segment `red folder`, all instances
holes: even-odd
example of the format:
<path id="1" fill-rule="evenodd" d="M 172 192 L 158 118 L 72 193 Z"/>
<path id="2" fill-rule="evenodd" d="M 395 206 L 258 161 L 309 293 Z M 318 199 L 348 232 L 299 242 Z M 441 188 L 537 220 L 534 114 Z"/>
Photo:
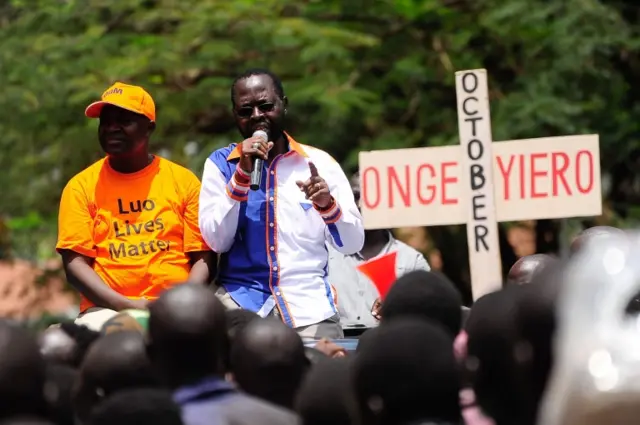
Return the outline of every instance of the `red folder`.
<path id="1" fill-rule="evenodd" d="M 397 278 L 396 275 L 396 252 L 392 252 L 390 253 L 363 263 L 357 266 L 357 269 L 368 277 L 375 285 L 379 292 L 381 301 L 385 298 L 390 288 Z"/>

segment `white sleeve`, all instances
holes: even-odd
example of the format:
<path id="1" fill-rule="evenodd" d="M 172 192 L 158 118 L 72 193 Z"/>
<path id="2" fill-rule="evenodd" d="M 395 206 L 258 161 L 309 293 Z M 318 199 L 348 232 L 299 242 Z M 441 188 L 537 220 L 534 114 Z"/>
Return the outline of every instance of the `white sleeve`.
<path id="1" fill-rule="evenodd" d="M 346 255 L 351 255 L 360 251 L 364 244 L 364 229 L 361 215 L 357 207 L 349 181 L 338 163 L 332 160 L 333 166 L 328 167 L 330 172 L 325 179 L 328 183 L 330 192 L 335 200 L 334 206 L 330 209 L 326 211 L 318 211 L 326 224 L 325 236 L 327 241 L 339 252 Z M 319 172 L 322 177 L 322 171 Z"/>
<path id="2" fill-rule="evenodd" d="M 211 249 L 217 253 L 227 252 L 233 244 L 237 228 L 241 202 L 246 202 L 248 197 L 249 183 L 244 181 L 244 176 L 234 173 L 228 181 L 215 163 L 211 159 L 207 159 L 205 163 L 199 202 L 199 224 L 201 233 L 204 240 Z"/>
<path id="3" fill-rule="evenodd" d="M 416 256 L 416 260 L 414 270 L 418 270 L 431 271 L 431 268 L 423 254 L 417 251 Z"/>

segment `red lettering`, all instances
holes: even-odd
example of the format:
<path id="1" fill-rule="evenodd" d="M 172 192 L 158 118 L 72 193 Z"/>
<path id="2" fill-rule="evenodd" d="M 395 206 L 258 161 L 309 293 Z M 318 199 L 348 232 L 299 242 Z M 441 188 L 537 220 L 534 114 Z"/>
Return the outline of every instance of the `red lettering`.
<path id="1" fill-rule="evenodd" d="M 525 160 L 524 155 L 520 154 L 519 156 L 519 160 L 520 188 L 520 198 L 524 200 L 526 194 L 525 189 Z"/>
<path id="2" fill-rule="evenodd" d="M 441 178 L 442 203 L 443 205 L 454 204 L 454 205 L 458 203 L 458 199 L 448 199 L 446 195 L 446 185 L 449 183 L 457 183 L 458 181 L 457 177 L 447 177 L 446 169 L 451 166 L 455 167 L 459 166 L 457 162 L 445 162 L 441 164 L 441 168 L 442 180 Z"/>
<path id="3" fill-rule="evenodd" d="M 514 164 L 516 155 L 512 155 L 508 158 L 498 156 L 496 160 L 498 169 L 503 179 L 503 199 L 508 202 L 513 196 L 510 192 L 512 176 L 518 181 L 512 183 L 519 184 L 520 199 L 531 199 L 564 196 L 571 196 L 575 193 L 588 194 L 593 191 L 595 183 L 594 171 L 595 167 L 592 151 L 582 150 L 573 155 L 561 151 L 549 152 L 543 152 L 528 154 L 517 154 L 518 158 L 516 167 Z M 575 173 L 568 173 L 571 167 L 575 168 Z"/>
<path id="4" fill-rule="evenodd" d="M 362 197 L 365 206 L 369 209 L 375 209 L 379 205 L 380 201 L 380 178 L 379 173 L 377 169 L 372 167 L 367 167 L 362 174 L 361 186 L 362 193 Z M 368 182 L 369 181 L 368 176 L 369 171 L 370 172 L 374 173 L 375 188 L 370 189 Z M 369 198 L 370 190 L 375 193 L 375 202 L 370 202 Z"/>
<path id="5" fill-rule="evenodd" d="M 431 176 L 429 177 L 434 178 L 435 176 L 435 171 L 434 167 L 430 164 L 421 164 L 417 171 L 417 195 L 419 200 L 421 204 L 425 205 L 429 205 L 434 199 L 436 195 L 436 185 L 432 184 L 426 185 L 426 188 L 429 192 L 429 197 L 425 198 L 422 194 L 422 187 L 423 189 L 422 179 L 423 175 L 422 170 L 429 170 Z M 428 178 L 424 179 L 428 181 Z"/>
<path id="6" fill-rule="evenodd" d="M 566 179 L 565 173 L 569 166 L 569 158 L 567 154 L 563 152 L 553 152 L 552 155 L 552 193 L 553 197 L 558 196 L 559 192 L 558 187 L 558 180 L 560 179 L 565 190 L 570 197 L 572 193 Z M 563 166 L 558 166 L 558 158 L 562 158 L 563 162 Z"/>
<path id="7" fill-rule="evenodd" d="M 374 209 L 382 205 L 391 209 L 396 208 L 411 207 L 415 205 L 430 205 L 436 203 L 440 205 L 456 205 L 460 203 L 459 199 L 451 193 L 455 186 L 459 181 L 456 171 L 460 164 L 456 161 L 434 163 L 436 164 L 425 163 L 419 164 L 414 168 L 410 165 L 388 166 L 383 170 L 373 167 L 364 168 L 361 172 L 361 197 L 363 208 Z M 383 183 L 387 183 L 388 188 L 383 188 Z"/>
<path id="8" fill-rule="evenodd" d="M 582 150 L 577 153 L 576 159 L 576 185 L 580 193 L 585 194 L 589 193 L 593 189 L 594 181 L 594 170 L 593 157 L 590 151 Z M 589 170 L 587 175 L 588 181 L 586 188 L 582 185 L 581 177 L 581 162 L 580 160 L 583 155 L 587 157 Z"/>
<path id="9" fill-rule="evenodd" d="M 536 187 L 536 177 L 544 177 L 548 175 L 548 171 L 541 170 L 536 170 L 536 159 L 547 158 L 548 154 L 546 153 L 537 153 L 535 154 L 531 154 L 530 158 L 531 180 L 530 182 L 531 198 L 543 198 L 549 195 L 545 192 L 537 192 Z"/>
<path id="10" fill-rule="evenodd" d="M 389 207 L 392 208 L 394 207 L 394 190 L 393 186 L 394 184 L 402 199 L 405 206 L 411 206 L 410 197 L 410 173 L 409 166 L 405 165 L 405 177 L 404 182 L 400 181 L 394 167 L 387 167 L 388 177 L 388 185 Z"/>
<path id="11" fill-rule="evenodd" d="M 505 171 L 503 160 L 500 156 L 497 157 L 498 167 L 503 177 L 504 192 L 504 199 L 508 201 L 510 196 L 509 187 L 509 176 L 510 176 L 513 164 L 514 157 L 512 154 L 509 159 L 508 167 Z"/>

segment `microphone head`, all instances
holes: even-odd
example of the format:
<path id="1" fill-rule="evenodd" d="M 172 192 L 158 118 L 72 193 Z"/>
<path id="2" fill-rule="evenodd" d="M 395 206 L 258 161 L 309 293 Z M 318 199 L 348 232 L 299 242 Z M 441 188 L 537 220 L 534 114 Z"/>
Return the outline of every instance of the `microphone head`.
<path id="1" fill-rule="evenodd" d="M 252 137 L 258 137 L 263 138 L 265 142 L 268 142 L 268 135 L 265 131 L 261 130 L 257 130 L 253 133 Z"/>

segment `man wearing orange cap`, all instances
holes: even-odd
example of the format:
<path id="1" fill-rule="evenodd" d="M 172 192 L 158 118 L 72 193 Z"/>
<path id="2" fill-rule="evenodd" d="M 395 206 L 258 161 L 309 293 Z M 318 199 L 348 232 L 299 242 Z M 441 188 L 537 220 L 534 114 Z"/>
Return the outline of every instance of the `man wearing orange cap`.
<path id="1" fill-rule="evenodd" d="M 80 314 L 76 322 L 97 330 L 118 311 L 126 309 L 145 309 L 148 301 L 156 298 L 164 289 L 186 281 L 206 284 L 210 279 L 211 255 L 198 229 L 198 208 L 200 181 L 191 171 L 170 161 L 149 153 L 149 139 L 155 128 L 155 105 L 150 95 L 142 88 L 117 82 L 104 92 L 101 100 L 88 106 L 84 114 L 90 118 L 99 118 L 98 138 L 106 156 L 72 178 L 65 187 L 60 201 L 58 240 L 56 248 L 62 257 L 67 279 L 79 292 L 81 297 Z"/>

